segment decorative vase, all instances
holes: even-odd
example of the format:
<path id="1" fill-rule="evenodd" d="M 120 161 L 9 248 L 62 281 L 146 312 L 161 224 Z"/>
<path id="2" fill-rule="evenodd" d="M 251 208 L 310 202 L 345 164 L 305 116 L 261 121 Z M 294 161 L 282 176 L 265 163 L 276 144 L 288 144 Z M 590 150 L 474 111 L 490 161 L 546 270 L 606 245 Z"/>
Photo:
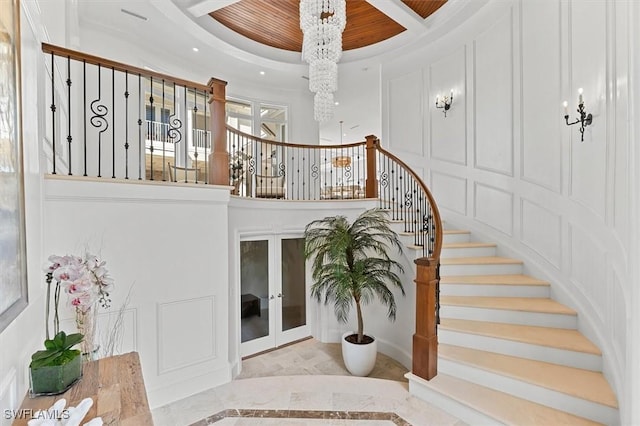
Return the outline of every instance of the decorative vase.
<path id="1" fill-rule="evenodd" d="M 375 366 L 377 354 L 377 342 L 373 336 L 369 336 L 374 340 L 370 343 L 361 344 L 351 343 L 346 340 L 346 337 L 355 334 L 352 330 L 351 332 L 344 333 L 341 340 L 343 360 L 348 371 L 353 375 L 363 377 L 369 375 Z"/>
<path id="2" fill-rule="evenodd" d="M 32 397 L 44 395 L 55 395 L 63 393 L 71 387 L 82 375 L 82 359 L 81 355 L 78 351 L 76 356 L 66 363 L 61 365 L 45 366 L 34 368 L 30 367 L 30 384 L 31 388 L 30 393 Z"/>
<path id="3" fill-rule="evenodd" d="M 83 334 L 84 338 L 80 345 L 82 356 L 84 361 L 90 361 L 98 359 L 99 344 L 97 342 L 97 331 L 96 327 L 97 323 L 97 310 L 93 305 L 83 312 L 81 309 L 77 309 L 76 314 L 76 324 L 79 333 Z"/>

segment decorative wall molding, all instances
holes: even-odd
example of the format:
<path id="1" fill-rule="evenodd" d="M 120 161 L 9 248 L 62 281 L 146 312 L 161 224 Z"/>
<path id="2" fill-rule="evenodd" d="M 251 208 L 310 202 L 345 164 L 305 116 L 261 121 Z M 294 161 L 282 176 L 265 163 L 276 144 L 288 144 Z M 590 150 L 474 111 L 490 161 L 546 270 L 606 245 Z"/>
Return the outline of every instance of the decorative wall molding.
<path id="1" fill-rule="evenodd" d="M 213 360 L 217 358 L 216 347 L 216 339 L 215 296 L 204 296 L 196 298 L 181 300 L 157 304 L 158 370 L 158 376 L 180 369 L 193 366 L 204 362 Z"/>
<path id="2" fill-rule="evenodd" d="M 428 66 L 428 85 L 426 89 L 426 102 L 428 114 L 429 132 L 429 150 L 431 158 L 459 165 L 467 165 L 467 131 L 466 127 L 467 111 L 467 89 L 466 85 L 467 55 L 467 49 L 466 44 L 438 61 Z M 445 119 L 441 110 L 435 108 L 435 96 L 443 94 L 453 89 L 454 93 L 454 101 Z"/>
<path id="3" fill-rule="evenodd" d="M 561 39 L 561 3 L 545 2 L 537 3 L 521 2 L 518 11 L 518 18 L 520 25 L 520 31 L 517 38 L 520 48 L 519 60 L 520 66 L 520 179 L 557 193 L 561 193 L 562 189 L 563 164 L 562 135 L 564 128 L 561 117 L 562 89 L 562 64 L 560 59 Z M 546 66 L 538 67 L 541 60 L 540 55 L 544 55 Z M 545 27 L 545 31 L 540 31 L 541 25 Z M 549 151 L 555 154 L 549 156 Z"/>
<path id="4" fill-rule="evenodd" d="M 513 232 L 514 203 L 513 198 L 514 196 L 512 192 L 476 181 L 474 184 L 474 191 L 473 196 L 474 204 L 473 217 L 477 220 L 507 235 L 512 236 Z"/>
<path id="5" fill-rule="evenodd" d="M 604 266 L 607 262 L 607 253 L 602 249 L 602 244 L 591 237 L 588 232 L 574 222 L 568 221 L 569 238 L 568 263 L 570 280 L 575 287 L 581 291 L 583 296 L 588 302 L 599 321 L 601 326 L 607 317 L 607 306 L 606 302 L 607 298 L 607 277 Z"/>
<path id="6" fill-rule="evenodd" d="M 466 178 L 432 170 L 430 174 L 431 176 L 431 189 L 438 200 L 438 206 L 442 208 L 446 208 L 463 215 L 467 216 L 467 180 Z"/>
<path id="7" fill-rule="evenodd" d="M 2 409 L 1 418 L 7 420 L 6 424 L 8 425 L 11 423 L 11 419 L 5 419 L 5 410 L 17 409 L 20 402 L 17 398 L 17 372 L 15 367 L 12 367 L 0 382 L 0 411 Z M 5 420 L 1 420 L 0 424 L 5 424 Z"/>
<path id="8" fill-rule="evenodd" d="M 535 202 L 521 196 L 520 201 L 520 239 L 523 244 L 530 248 L 556 268 L 562 270 L 562 226 L 561 216 Z"/>
<path id="9" fill-rule="evenodd" d="M 514 176 L 514 119 L 513 112 L 515 108 L 513 88 L 514 75 L 513 40 L 513 6 L 505 13 L 494 25 L 473 40 L 473 79 L 474 83 L 473 112 L 473 159 L 475 168 L 510 176 Z"/>
<path id="10" fill-rule="evenodd" d="M 389 146 L 392 150 L 410 153 L 424 157 L 424 146 L 422 125 L 424 114 L 423 108 L 424 104 L 423 94 L 424 83 L 421 69 L 419 69 L 413 72 L 399 76 L 389 80 L 388 85 Z"/>

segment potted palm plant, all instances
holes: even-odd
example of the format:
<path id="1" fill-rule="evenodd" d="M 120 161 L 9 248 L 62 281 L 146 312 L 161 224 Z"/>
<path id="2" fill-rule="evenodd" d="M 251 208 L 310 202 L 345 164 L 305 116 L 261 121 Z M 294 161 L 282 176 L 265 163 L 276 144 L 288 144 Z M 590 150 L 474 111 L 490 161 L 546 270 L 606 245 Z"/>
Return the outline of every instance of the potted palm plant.
<path id="1" fill-rule="evenodd" d="M 361 307 L 377 298 L 387 309 L 387 316 L 391 321 L 396 319 L 396 304 L 392 289 L 397 288 L 405 295 L 401 280 L 396 272 L 403 273 L 402 265 L 389 257 L 389 250 L 395 248 L 402 254 L 402 246 L 396 233 L 391 229 L 389 220 L 385 211 L 378 209 L 371 209 L 362 213 L 351 223 L 343 216 L 326 217 L 309 223 L 305 229 L 305 258 L 312 258 L 312 275 L 314 282 L 311 288 L 311 294 L 320 302 L 324 299 L 325 304 L 333 303 L 336 316 L 339 322 L 346 323 L 351 309 L 355 305 L 357 317 L 357 332 L 346 332 L 342 338 L 342 347 L 343 359 L 347 368 L 353 375 L 362 376 L 368 375 L 374 367 L 377 351 L 377 343 L 373 336 L 364 334 L 363 316 Z"/>

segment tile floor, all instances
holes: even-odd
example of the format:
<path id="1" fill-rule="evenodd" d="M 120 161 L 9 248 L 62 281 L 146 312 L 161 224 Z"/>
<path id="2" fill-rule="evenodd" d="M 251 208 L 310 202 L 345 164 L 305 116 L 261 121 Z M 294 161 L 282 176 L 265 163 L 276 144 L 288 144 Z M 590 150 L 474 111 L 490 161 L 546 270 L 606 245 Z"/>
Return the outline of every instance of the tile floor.
<path id="1" fill-rule="evenodd" d="M 342 363 L 339 344 L 323 344 L 312 338 L 277 350 L 244 360 L 242 373 L 232 382 L 152 410 L 155 426 L 204 425 L 214 423 L 218 425 L 331 425 L 364 425 L 379 426 L 408 424 L 417 426 L 438 425 L 463 426 L 463 422 L 426 402 L 409 395 L 407 381 L 403 376 L 407 371 L 403 366 L 383 354 L 379 354 L 375 369 L 369 377 L 363 378 L 350 376 Z"/>

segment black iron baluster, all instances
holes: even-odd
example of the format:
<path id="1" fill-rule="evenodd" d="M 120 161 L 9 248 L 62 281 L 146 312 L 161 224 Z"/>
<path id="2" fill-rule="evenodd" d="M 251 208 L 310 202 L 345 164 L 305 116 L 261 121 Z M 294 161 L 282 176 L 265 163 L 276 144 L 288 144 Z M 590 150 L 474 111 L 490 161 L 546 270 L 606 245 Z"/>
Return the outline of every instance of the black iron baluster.
<path id="1" fill-rule="evenodd" d="M 71 76 L 71 61 L 70 56 L 67 56 L 67 78 L 66 82 L 67 86 L 68 104 L 68 133 L 67 137 L 68 149 L 68 175 L 72 176 L 72 147 L 71 124 L 71 87 L 72 83 Z"/>
<path id="2" fill-rule="evenodd" d="M 200 144 L 200 140 L 198 131 L 197 126 L 197 114 L 198 110 L 197 103 L 197 90 L 194 86 L 193 91 L 193 100 L 194 104 L 193 111 L 192 141 L 194 142 L 194 159 L 196 174 L 196 181 L 197 183 L 198 171 L 198 145 Z"/>
<path id="3" fill-rule="evenodd" d="M 51 91 L 52 99 L 50 107 L 52 114 L 52 152 L 53 150 L 52 159 L 52 165 L 53 169 L 52 174 L 56 174 L 56 137 L 55 114 L 56 110 L 55 99 L 55 68 L 54 55 L 52 52 L 51 57 Z"/>
<path id="4" fill-rule="evenodd" d="M 300 151 L 302 151 L 302 171 L 303 169 L 302 176 L 302 199 L 309 199 L 309 197 L 305 195 L 305 191 L 307 190 L 306 184 L 305 173 L 307 170 L 306 163 L 305 159 L 308 148 L 301 148 Z"/>
<path id="5" fill-rule="evenodd" d="M 300 179 L 299 172 L 300 172 L 299 167 L 299 156 L 295 156 L 295 150 L 292 150 L 292 158 L 291 156 L 292 162 L 291 164 L 293 168 L 294 161 L 297 165 L 296 170 L 296 179 L 292 175 L 291 180 L 292 189 L 291 194 L 293 199 L 293 197 L 295 181 Z M 297 193 L 297 199 L 299 199 L 299 195 L 300 185 L 298 185 L 296 189 Z M 297 159 L 295 158 L 298 157 Z"/>
<path id="6" fill-rule="evenodd" d="M 113 111 L 112 116 L 112 170 L 112 178 L 115 178 L 115 156 L 116 158 L 115 139 L 116 132 L 115 123 L 115 70 L 112 66 L 112 107 Z"/>
<path id="7" fill-rule="evenodd" d="M 207 92 L 203 90 L 204 122 L 204 150 L 205 172 L 205 183 L 209 183 L 208 178 L 209 178 L 208 173 L 208 168 L 209 162 L 207 152 L 207 147 L 210 146 L 209 143 L 210 138 L 208 137 L 207 128 L 208 119 L 207 118 Z"/>
<path id="8" fill-rule="evenodd" d="M 188 145 L 187 131 L 186 127 L 183 130 L 185 137 L 183 141 L 185 158 L 185 165 L 184 163 L 185 168 L 184 172 L 185 176 L 185 182 L 189 181 L 188 180 L 187 175 L 187 169 L 189 162 L 188 151 L 190 147 Z M 183 112 L 184 116 L 183 121 L 185 121 L 185 126 L 186 126 L 187 110 L 187 87 L 183 85 L 184 93 L 184 105 Z M 197 169 L 194 178 L 197 185 Z M 174 84 L 174 99 L 175 97 L 175 82 Z M 180 123 L 180 128 L 182 128 L 182 123 Z M 193 143 L 193 137 L 192 140 Z"/>
<path id="9" fill-rule="evenodd" d="M 83 147 L 84 167 L 83 176 L 87 177 L 87 102 L 86 79 L 86 60 L 83 60 L 83 140 Z"/>
<path id="10" fill-rule="evenodd" d="M 150 139 L 150 180 L 154 180 L 154 152 L 155 130 L 155 124 L 153 119 L 155 115 L 154 112 L 153 83 L 153 76 L 150 76 L 150 96 L 149 100 L 150 110 L 151 114 L 147 123 L 148 134 L 147 135 Z"/>
<path id="11" fill-rule="evenodd" d="M 160 119 L 162 131 L 162 181 L 166 181 L 166 172 L 167 174 L 166 165 L 166 142 L 169 135 L 168 127 L 168 123 L 165 123 L 165 81 L 166 80 L 162 79 L 162 107 L 160 113 Z M 174 167 L 175 165 L 175 144 L 174 147 Z M 173 178 L 177 181 L 177 176 Z M 174 106 L 175 108 L 175 101 Z"/>
<path id="12" fill-rule="evenodd" d="M 138 134 L 139 138 L 138 151 L 139 156 L 138 163 L 138 169 L 139 171 L 138 176 L 138 180 L 142 180 L 142 122 L 141 115 L 143 94 L 142 93 L 141 75 L 142 74 L 138 73 L 138 122 L 137 120 L 138 128 Z"/>
<path id="13" fill-rule="evenodd" d="M 97 177 L 101 177 L 101 159 L 102 135 L 109 127 L 107 119 L 105 117 L 108 113 L 108 108 L 104 105 L 99 103 L 101 100 L 101 66 L 99 63 L 97 71 L 98 75 L 98 98 L 91 102 L 91 110 L 94 115 L 90 119 L 92 126 L 98 129 L 98 172 Z"/>
<path id="14" fill-rule="evenodd" d="M 128 131 L 129 127 L 129 106 L 128 102 L 129 98 L 128 83 L 128 71 L 125 71 L 125 90 L 124 94 L 125 100 L 125 142 L 124 146 L 125 150 L 125 179 L 129 179 L 129 169 L 128 165 L 129 157 L 129 135 Z"/>

